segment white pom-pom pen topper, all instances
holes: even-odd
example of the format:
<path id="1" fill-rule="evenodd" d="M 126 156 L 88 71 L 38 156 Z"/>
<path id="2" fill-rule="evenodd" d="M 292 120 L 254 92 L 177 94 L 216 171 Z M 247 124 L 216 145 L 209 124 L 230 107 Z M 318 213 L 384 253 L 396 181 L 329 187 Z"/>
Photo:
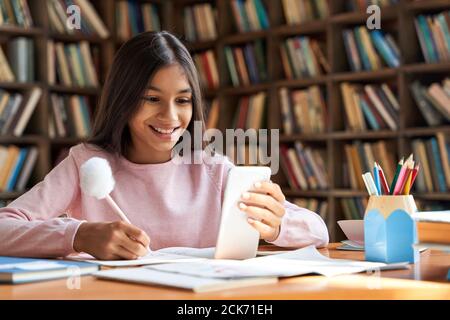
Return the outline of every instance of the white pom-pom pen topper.
<path id="1" fill-rule="evenodd" d="M 124 221 L 130 224 L 131 223 L 125 214 L 111 197 L 110 194 L 114 189 L 115 183 L 111 168 L 107 160 L 99 157 L 92 157 L 83 164 L 80 168 L 80 186 L 83 193 L 96 198 L 100 200 L 104 198 L 116 214 Z M 146 250 L 150 250 L 148 246 Z"/>

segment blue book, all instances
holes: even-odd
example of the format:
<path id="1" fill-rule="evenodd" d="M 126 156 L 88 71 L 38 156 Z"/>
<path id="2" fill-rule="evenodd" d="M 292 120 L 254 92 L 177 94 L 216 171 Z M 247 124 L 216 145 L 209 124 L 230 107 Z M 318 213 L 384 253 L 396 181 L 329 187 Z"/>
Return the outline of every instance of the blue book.
<path id="1" fill-rule="evenodd" d="M 10 283 L 14 284 L 32 282 L 63 278 L 74 276 L 79 276 L 93 273 L 99 270 L 99 265 L 91 263 L 85 262 L 71 261 L 55 259 L 43 259 L 21 258 L 0 256 L 0 283 Z"/>
<path id="2" fill-rule="evenodd" d="M 439 60 L 436 45 L 433 38 L 432 33 L 427 22 L 427 18 L 423 15 L 418 15 L 417 19 L 419 26 L 422 31 L 426 48 L 423 48 L 428 51 L 431 61 L 429 62 L 438 62 Z"/>
<path id="3" fill-rule="evenodd" d="M 437 139 L 433 137 L 433 138 L 429 139 L 431 140 L 431 145 L 433 154 L 432 157 L 434 160 L 436 171 L 437 179 L 440 193 L 441 192 L 445 192 L 447 191 L 446 186 L 443 167 L 442 165 L 441 158 L 438 145 L 437 143 Z"/>
<path id="4" fill-rule="evenodd" d="M 371 128 L 375 130 L 380 130 L 380 127 L 377 121 L 370 108 L 367 104 L 365 100 L 360 97 L 359 96 L 358 102 L 359 100 L 359 104 L 368 123 Z"/>
<path id="5" fill-rule="evenodd" d="M 18 158 L 15 165 L 13 169 L 13 172 L 8 182 L 7 181 L 7 186 L 5 191 L 9 192 L 13 191 L 15 185 L 19 174 L 20 173 L 22 168 L 28 152 L 28 148 L 21 148 L 19 154 Z"/>
<path id="6" fill-rule="evenodd" d="M 371 64 L 368 56 L 362 41 L 362 39 L 358 28 L 354 28 L 353 32 L 354 36 L 357 46 L 358 51 L 362 61 L 363 67 L 364 70 L 368 70 L 369 71 L 374 69 Z"/>
<path id="7" fill-rule="evenodd" d="M 399 67 L 400 63 L 399 59 L 395 54 L 388 44 L 384 36 L 381 31 L 377 30 L 370 31 L 370 35 L 374 44 L 376 48 L 383 58 L 386 63 L 392 68 Z"/>
<path id="8" fill-rule="evenodd" d="M 267 29 L 269 26 L 269 19 L 268 19 L 266 11 L 263 5 L 260 0 L 253 0 L 257 13 L 258 19 L 262 28 L 263 29 Z"/>

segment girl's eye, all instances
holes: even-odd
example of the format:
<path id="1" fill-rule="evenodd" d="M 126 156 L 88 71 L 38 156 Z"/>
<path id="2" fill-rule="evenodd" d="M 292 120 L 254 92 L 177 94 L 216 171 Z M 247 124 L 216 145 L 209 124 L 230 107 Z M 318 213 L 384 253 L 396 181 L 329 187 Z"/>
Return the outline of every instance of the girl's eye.
<path id="1" fill-rule="evenodd" d="M 154 97 L 150 96 L 145 96 L 143 99 L 149 102 L 154 103 L 159 102 L 159 98 L 152 96 Z"/>
<path id="2" fill-rule="evenodd" d="M 189 104 L 191 103 L 191 99 L 187 98 L 179 98 L 181 99 L 177 99 L 177 103 L 184 104 Z"/>

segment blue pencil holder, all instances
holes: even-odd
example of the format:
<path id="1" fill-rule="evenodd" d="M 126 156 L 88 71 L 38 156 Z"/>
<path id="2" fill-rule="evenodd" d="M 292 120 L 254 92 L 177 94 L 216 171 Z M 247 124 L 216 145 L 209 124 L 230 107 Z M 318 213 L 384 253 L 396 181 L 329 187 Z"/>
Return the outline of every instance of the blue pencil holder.
<path id="1" fill-rule="evenodd" d="M 415 222 L 411 215 L 418 210 L 412 195 L 404 195 L 402 196 L 371 196 L 364 217 L 365 260 L 369 261 L 389 263 L 404 262 L 415 263 L 418 258 L 414 251 L 413 244 L 416 243 L 417 237 Z"/>

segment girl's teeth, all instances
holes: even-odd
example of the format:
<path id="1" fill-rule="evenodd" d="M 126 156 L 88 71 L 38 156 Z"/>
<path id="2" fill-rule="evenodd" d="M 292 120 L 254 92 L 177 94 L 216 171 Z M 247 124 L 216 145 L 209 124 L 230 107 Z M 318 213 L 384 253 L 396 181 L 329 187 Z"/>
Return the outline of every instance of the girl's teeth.
<path id="1" fill-rule="evenodd" d="M 159 128 L 154 127 L 155 130 L 159 132 L 164 134 L 168 134 L 172 133 L 175 129 L 167 130 Z"/>

